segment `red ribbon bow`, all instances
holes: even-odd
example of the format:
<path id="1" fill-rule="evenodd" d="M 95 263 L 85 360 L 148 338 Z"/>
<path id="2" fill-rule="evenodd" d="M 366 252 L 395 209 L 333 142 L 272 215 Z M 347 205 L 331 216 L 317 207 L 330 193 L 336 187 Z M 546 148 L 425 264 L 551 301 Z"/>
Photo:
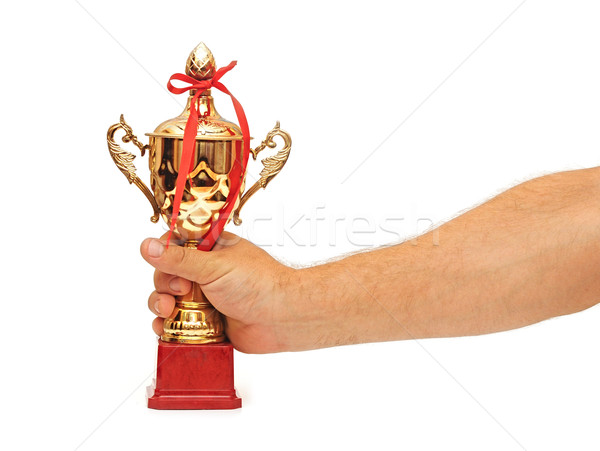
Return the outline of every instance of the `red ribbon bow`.
<path id="1" fill-rule="evenodd" d="M 226 224 L 238 197 L 249 156 L 250 142 L 250 136 L 248 124 L 243 108 L 239 102 L 219 80 L 226 73 L 236 66 L 237 61 L 232 61 L 229 65 L 218 69 L 212 78 L 199 81 L 189 76 L 179 73 L 172 75 L 167 84 L 168 90 L 175 94 L 182 94 L 192 89 L 196 90 L 191 102 L 190 113 L 184 132 L 183 145 L 178 174 L 176 181 L 176 187 L 169 233 L 167 239 L 167 248 L 170 241 L 178 216 L 187 178 L 194 168 L 191 167 L 195 148 L 198 123 L 198 116 L 197 103 L 198 99 L 203 92 L 213 87 L 229 95 L 232 101 L 242 133 L 243 144 L 239 141 L 235 141 L 235 158 L 231 169 L 229 173 L 230 189 L 224 206 L 219 213 L 217 219 L 212 221 L 209 230 L 198 245 L 198 249 L 207 251 L 211 250 Z M 171 80 L 177 80 L 190 84 L 181 88 L 173 86 Z"/>

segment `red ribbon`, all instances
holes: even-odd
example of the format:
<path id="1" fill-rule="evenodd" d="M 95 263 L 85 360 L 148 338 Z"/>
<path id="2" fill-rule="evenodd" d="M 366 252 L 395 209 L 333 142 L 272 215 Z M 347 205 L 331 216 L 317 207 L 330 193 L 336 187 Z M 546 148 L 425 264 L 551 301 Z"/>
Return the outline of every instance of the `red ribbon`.
<path id="1" fill-rule="evenodd" d="M 230 188 L 225 204 L 221 210 L 217 219 L 212 221 L 209 230 L 198 245 L 198 249 L 207 251 L 211 250 L 226 224 L 230 216 L 239 194 L 249 156 L 250 142 L 250 136 L 248 124 L 243 108 L 239 102 L 219 80 L 226 73 L 236 66 L 237 61 L 232 61 L 229 65 L 218 69 L 212 78 L 199 81 L 189 76 L 179 73 L 172 75 L 167 84 L 169 91 L 175 94 L 182 94 L 192 89 L 196 90 L 191 102 L 190 113 L 184 132 L 183 145 L 176 185 L 169 233 L 167 239 L 167 247 L 168 247 L 178 216 L 187 178 L 193 169 L 192 164 L 196 141 L 198 122 L 198 116 L 197 103 L 198 99 L 203 92 L 213 87 L 229 95 L 232 101 L 242 133 L 243 144 L 239 141 L 235 141 L 235 158 L 229 174 Z M 171 80 L 179 80 L 190 85 L 179 88 L 172 85 Z"/>

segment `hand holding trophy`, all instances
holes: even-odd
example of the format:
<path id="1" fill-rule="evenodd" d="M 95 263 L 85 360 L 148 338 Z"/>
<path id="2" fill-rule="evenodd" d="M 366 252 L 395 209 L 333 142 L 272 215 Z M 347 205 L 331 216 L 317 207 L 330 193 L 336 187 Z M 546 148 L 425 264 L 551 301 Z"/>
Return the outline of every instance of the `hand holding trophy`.
<path id="1" fill-rule="evenodd" d="M 260 188 L 264 188 L 286 163 L 291 147 L 290 135 L 279 128 L 279 122 L 258 147 L 249 149 L 250 136 L 243 109 L 237 100 L 219 80 L 235 63 L 217 70 L 212 53 L 202 42 L 191 52 L 186 65 L 186 74 L 175 74 L 171 79 L 190 84 L 184 88 L 176 88 L 169 80 L 168 89 L 177 94 L 189 91 L 187 105 L 179 116 L 161 123 L 149 137 L 149 145 L 141 144 L 121 114 L 119 123 L 112 125 L 107 132 L 108 148 L 115 163 L 131 184 L 135 184 L 145 194 L 153 209 L 152 222 L 157 222 L 160 215 L 169 224 L 172 235 L 185 247 L 209 251 L 227 223 L 232 219 L 236 225 L 240 224 L 239 212 L 247 200 Z M 233 346 L 227 342 L 223 317 L 210 303 L 195 282 L 190 293 L 176 298 L 176 308 L 164 322 L 164 332 L 159 340 L 157 371 L 154 385 L 148 388 L 148 407 L 158 409 L 229 409 L 241 407 L 241 399 L 237 397 L 233 383 Z M 250 153 L 255 159 L 264 148 L 276 149 L 275 136 L 282 137 L 283 147 L 274 155 L 262 160 L 264 167 L 257 182 L 244 194 L 246 166 Z M 142 157 L 148 151 L 151 191 L 138 176 L 133 163 L 134 155 L 122 149 L 116 141 L 115 134 L 120 130 L 124 131 L 123 142 L 132 143 L 140 149 Z M 240 126 L 226 120 L 217 113 L 211 93 L 213 87 L 231 96 Z"/>

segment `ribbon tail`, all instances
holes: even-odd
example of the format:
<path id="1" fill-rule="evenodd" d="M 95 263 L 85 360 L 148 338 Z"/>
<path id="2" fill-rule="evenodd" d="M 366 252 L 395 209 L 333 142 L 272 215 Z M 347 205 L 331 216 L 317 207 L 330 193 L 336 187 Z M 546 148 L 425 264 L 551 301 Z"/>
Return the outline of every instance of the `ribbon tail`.
<path id="1" fill-rule="evenodd" d="M 197 247 L 198 250 L 209 251 L 213 248 L 226 225 L 228 220 L 235 205 L 241 189 L 242 181 L 245 171 L 247 158 L 244 159 L 244 146 L 242 142 L 236 140 L 235 144 L 236 150 L 235 160 L 229 176 L 232 186 L 226 201 L 225 207 L 219 212 L 219 216 L 212 224 L 209 230 Z"/>
<path id="2" fill-rule="evenodd" d="M 224 228 L 230 216 L 239 195 L 249 156 L 250 142 L 250 134 L 246 116 L 242 106 L 236 98 L 221 83 L 217 82 L 212 85 L 230 96 L 237 116 L 238 122 L 242 131 L 243 142 L 236 141 L 236 153 L 230 174 L 231 188 L 226 200 L 225 206 L 220 212 L 218 217 L 214 222 L 206 235 L 197 247 L 200 250 L 208 251 L 211 250 Z"/>
<path id="3" fill-rule="evenodd" d="M 191 171 L 191 166 L 195 148 L 198 123 L 198 112 L 196 106 L 197 99 L 201 93 L 199 90 L 194 96 L 191 103 L 190 114 L 184 132 L 182 151 L 177 177 L 169 232 L 166 245 L 168 248 L 179 214 L 180 207 L 185 188 L 186 180 Z"/>

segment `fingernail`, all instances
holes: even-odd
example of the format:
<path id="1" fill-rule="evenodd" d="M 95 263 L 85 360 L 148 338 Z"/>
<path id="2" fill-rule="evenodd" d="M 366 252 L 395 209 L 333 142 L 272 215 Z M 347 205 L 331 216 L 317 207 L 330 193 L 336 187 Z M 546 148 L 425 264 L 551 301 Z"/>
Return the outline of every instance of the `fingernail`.
<path id="1" fill-rule="evenodd" d="M 152 239 L 149 244 L 148 247 L 148 253 L 150 257 L 152 257 L 156 258 L 161 256 L 164 252 L 165 248 L 163 244 L 159 241 L 155 239 Z"/>
<path id="2" fill-rule="evenodd" d="M 181 291 L 181 283 L 179 279 L 177 278 L 176 278 L 172 280 L 171 281 L 169 284 L 170 289 L 177 292 Z"/>
<path id="3" fill-rule="evenodd" d="M 156 313 L 160 315 L 159 305 L 160 303 L 158 300 L 155 304 L 154 309 Z"/>

